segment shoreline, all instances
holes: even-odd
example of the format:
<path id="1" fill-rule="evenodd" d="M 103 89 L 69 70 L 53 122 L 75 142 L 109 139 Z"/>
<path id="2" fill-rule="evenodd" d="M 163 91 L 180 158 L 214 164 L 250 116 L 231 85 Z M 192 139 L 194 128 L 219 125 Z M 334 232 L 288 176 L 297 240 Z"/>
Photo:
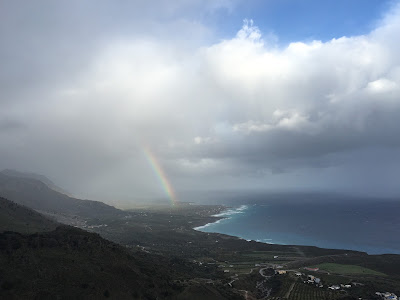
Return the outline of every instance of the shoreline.
<path id="1" fill-rule="evenodd" d="M 201 229 L 205 228 L 214 224 L 217 224 L 224 220 L 232 218 L 228 216 L 231 216 L 239 213 L 243 213 L 247 208 L 248 210 L 248 205 L 242 205 L 237 208 L 228 207 L 223 205 L 224 209 L 222 211 L 216 214 L 209 216 L 212 217 L 217 218 L 217 220 L 192 228 L 194 230 L 202 232 Z M 243 239 L 240 237 L 234 236 L 241 239 Z"/>
<path id="2" fill-rule="evenodd" d="M 265 244 L 273 245 L 292 246 L 315 247 L 323 249 L 327 249 L 344 250 L 362 252 L 366 253 L 369 255 L 400 255 L 400 251 L 396 249 L 384 248 L 377 247 L 371 246 L 367 246 L 363 248 L 356 248 L 350 245 L 344 247 L 332 245 L 321 245 L 310 243 L 304 244 L 293 242 L 295 243 L 290 243 L 274 242 L 272 238 L 258 239 L 248 239 L 244 237 L 237 235 L 216 231 L 202 231 L 207 227 L 218 224 L 225 220 L 231 219 L 235 214 L 244 213 L 248 209 L 250 205 L 241 205 L 235 208 L 231 207 L 226 207 L 219 213 L 209 216 L 212 217 L 217 218 L 215 221 L 206 223 L 203 225 L 197 226 L 192 228 L 193 230 L 205 233 L 210 233 L 226 235 L 235 238 L 242 240 L 249 241 L 247 242 L 253 241 Z"/>
<path id="3" fill-rule="evenodd" d="M 221 218 L 213 222 L 210 222 L 200 226 L 195 227 L 191 228 L 196 231 L 203 232 L 205 232 L 200 229 L 202 229 L 212 225 L 213 224 L 217 224 L 223 220 L 224 220 L 229 218 Z"/>

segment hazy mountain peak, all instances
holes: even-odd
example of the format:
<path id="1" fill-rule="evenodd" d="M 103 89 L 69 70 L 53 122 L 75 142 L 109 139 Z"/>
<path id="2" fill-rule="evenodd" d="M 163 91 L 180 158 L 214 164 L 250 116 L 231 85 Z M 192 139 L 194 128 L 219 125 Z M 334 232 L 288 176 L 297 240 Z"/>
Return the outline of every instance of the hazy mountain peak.
<path id="1" fill-rule="evenodd" d="M 121 211 L 113 207 L 97 201 L 77 199 L 66 195 L 64 193 L 58 192 L 54 186 L 49 186 L 50 182 L 44 182 L 36 178 L 36 174 L 22 173 L 15 171 L 7 171 L 0 172 L 0 196 L 13 201 L 17 203 L 42 212 L 61 214 L 88 216 L 95 216 L 107 214 L 119 214 Z"/>
<path id="2" fill-rule="evenodd" d="M 55 183 L 45 176 L 40 174 L 33 173 L 27 172 L 23 172 L 11 169 L 4 169 L 4 170 L 0 172 L 5 175 L 20 178 L 25 178 L 38 180 L 45 184 L 48 187 L 53 190 L 68 196 L 73 197 L 73 195 L 56 185 Z"/>

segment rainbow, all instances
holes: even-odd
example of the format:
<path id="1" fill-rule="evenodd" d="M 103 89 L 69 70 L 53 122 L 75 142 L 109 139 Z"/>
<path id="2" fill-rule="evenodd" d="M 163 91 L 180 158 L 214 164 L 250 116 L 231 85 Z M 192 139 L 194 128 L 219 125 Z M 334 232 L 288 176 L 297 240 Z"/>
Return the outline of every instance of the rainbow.
<path id="1" fill-rule="evenodd" d="M 148 147 L 142 145 L 142 149 L 145 156 L 148 162 L 152 168 L 154 172 L 158 178 L 165 192 L 168 196 L 171 201 L 172 205 L 178 204 L 177 203 L 177 198 L 173 188 L 168 179 L 161 165 Z"/>

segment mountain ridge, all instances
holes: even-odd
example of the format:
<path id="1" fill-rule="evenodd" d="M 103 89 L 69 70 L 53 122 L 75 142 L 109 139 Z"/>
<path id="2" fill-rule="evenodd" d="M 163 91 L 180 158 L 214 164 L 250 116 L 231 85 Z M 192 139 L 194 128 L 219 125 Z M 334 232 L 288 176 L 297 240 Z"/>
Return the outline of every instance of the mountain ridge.
<path id="1" fill-rule="evenodd" d="M 81 216 L 82 217 L 91 217 L 120 214 L 124 212 L 114 207 L 99 201 L 77 199 L 66 195 L 52 189 L 45 183 L 35 178 L 11 176 L 0 171 L 0 196 L 11 200 L 17 203 L 39 211 Z"/>
<path id="2" fill-rule="evenodd" d="M 22 178 L 27 178 L 36 179 L 47 185 L 49 188 L 70 197 L 74 197 L 72 194 L 57 185 L 51 180 L 47 177 L 43 175 L 31 172 L 23 172 L 12 169 L 5 169 L 0 172 L 1 173 L 10 176 Z"/>

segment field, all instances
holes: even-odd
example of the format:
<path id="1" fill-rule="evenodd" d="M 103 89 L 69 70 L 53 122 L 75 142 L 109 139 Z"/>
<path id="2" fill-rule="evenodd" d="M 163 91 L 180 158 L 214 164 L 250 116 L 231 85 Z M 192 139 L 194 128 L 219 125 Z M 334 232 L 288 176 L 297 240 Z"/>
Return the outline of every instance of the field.
<path id="1" fill-rule="evenodd" d="M 355 265 L 348 265 L 332 263 L 323 263 L 315 266 L 321 270 L 323 270 L 332 273 L 347 275 L 355 274 L 370 275 L 383 276 L 387 276 L 383 273 L 379 272 L 363 267 Z"/>
<path id="2" fill-rule="evenodd" d="M 247 252 L 242 253 L 243 256 L 253 260 L 260 261 L 266 261 L 273 262 L 279 264 L 285 263 L 289 261 L 295 260 L 299 255 L 297 252 L 293 252 L 287 251 L 288 252 L 276 251 L 254 251 L 245 253 Z M 277 259 L 273 257 L 278 256 Z"/>
<path id="3" fill-rule="evenodd" d="M 331 291 L 324 288 L 320 288 L 312 286 L 297 282 L 292 290 L 288 299 L 295 300 L 320 300 L 324 299 L 331 300 L 339 298 L 342 295 L 338 292 Z"/>
<path id="4" fill-rule="evenodd" d="M 224 270 L 228 270 L 230 271 L 230 275 L 237 274 L 248 274 L 259 268 L 254 267 L 254 263 L 248 262 L 233 263 L 227 264 L 224 262 L 220 262 L 216 263 L 220 266 L 220 269 Z"/>
<path id="5" fill-rule="evenodd" d="M 274 297 L 270 298 L 274 300 L 278 299 L 303 300 L 334 300 L 344 295 L 339 292 L 328 290 L 325 288 L 321 288 L 305 284 L 300 281 L 284 280 L 282 284 L 280 291 Z"/>

